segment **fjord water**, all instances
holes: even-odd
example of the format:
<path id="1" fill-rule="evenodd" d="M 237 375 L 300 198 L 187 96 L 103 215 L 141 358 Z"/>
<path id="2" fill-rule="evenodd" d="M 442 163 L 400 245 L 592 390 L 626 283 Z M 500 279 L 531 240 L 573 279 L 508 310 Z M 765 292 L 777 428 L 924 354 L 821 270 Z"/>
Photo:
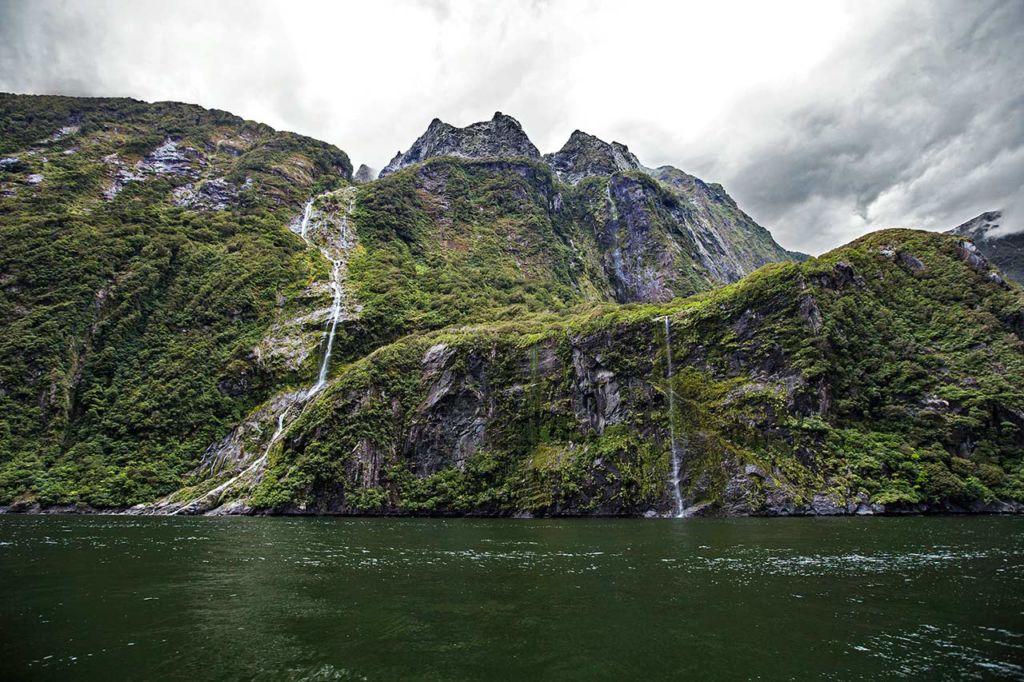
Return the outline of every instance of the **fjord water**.
<path id="1" fill-rule="evenodd" d="M 0 516 L 0 679 L 149 680 L 312 679 L 856 679 L 1016 679 L 1024 677 L 1024 518 L 942 518 L 602 520 L 348 519 Z"/>

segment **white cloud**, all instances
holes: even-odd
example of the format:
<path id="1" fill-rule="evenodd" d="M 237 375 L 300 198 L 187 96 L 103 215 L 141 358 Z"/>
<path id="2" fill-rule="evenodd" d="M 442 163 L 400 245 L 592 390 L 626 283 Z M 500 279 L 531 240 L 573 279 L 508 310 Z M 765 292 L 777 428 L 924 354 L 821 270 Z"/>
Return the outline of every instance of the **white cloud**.
<path id="1" fill-rule="evenodd" d="M 435 115 L 459 126 L 489 118 L 496 109 L 517 117 L 542 151 L 555 151 L 575 128 L 627 143 L 647 165 L 669 163 L 725 185 L 738 201 L 791 248 L 818 251 L 885 223 L 943 227 L 1019 198 L 1021 127 L 1021 4 L 1014 1 L 980 4 L 804 0 L 789 2 L 621 2 L 586 0 L 486 3 L 464 0 L 368 2 L 184 1 L 178 2 L 94 0 L 90 3 L 0 0 L 0 89 L 17 92 L 116 95 L 196 102 L 330 141 L 360 161 L 380 168 L 398 149 L 406 149 Z M 943 182 L 945 199 L 934 196 Z"/>

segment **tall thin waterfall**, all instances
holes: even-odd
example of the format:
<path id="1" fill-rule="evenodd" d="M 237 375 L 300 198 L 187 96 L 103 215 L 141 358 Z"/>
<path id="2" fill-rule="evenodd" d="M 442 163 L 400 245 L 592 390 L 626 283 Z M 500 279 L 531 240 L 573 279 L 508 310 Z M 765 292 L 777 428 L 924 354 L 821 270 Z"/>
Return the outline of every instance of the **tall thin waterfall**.
<path id="1" fill-rule="evenodd" d="M 312 210 L 314 198 L 310 198 L 305 205 L 300 225 L 300 235 L 303 240 L 306 240 L 307 232 Z"/>
<path id="2" fill-rule="evenodd" d="M 671 475 L 672 491 L 675 508 L 675 516 L 681 518 L 684 514 L 684 504 L 680 486 L 681 472 L 681 467 L 675 429 L 675 406 L 673 382 L 674 375 L 671 342 L 671 325 L 670 318 L 667 314 L 664 318 L 666 363 L 666 377 L 669 412 L 671 459 Z"/>
<path id="3" fill-rule="evenodd" d="M 343 289 L 342 284 L 342 259 L 332 257 L 333 253 L 327 248 L 321 247 L 321 252 L 332 264 L 331 286 L 333 294 L 331 307 L 327 323 L 327 343 L 320 367 L 316 384 L 308 390 L 307 396 L 311 396 L 317 393 L 326 385 L 333 346 L 338 322 L 342 312 Z M 300 227 L 300 236 L 308 243 L 312 243 L 307 235 L 311 217 L 314 197 L 306 203 Z M 354 202 L 350 200 L 348 210 L 343 216 L 342 221 L 341 248 L 345 250 L 350 244 L 350 237 L 348 233 L 348 214 L 352 210 Z"/>
<path id="4" fill-rule="evenodd" d="M 286 415 L 293 405 L 305 406 L 306 402 L 326 385 L 338 322 L 342 314 L 343 292 L 342 284 L 344 264 L 343 257 L 353 245 L 353 239 L 349 229 L 348 218 L 354 207 L 354 200 L 350 200 L 347 211 L 342 216 L 341 232 L 337 246 L 328 240 L 326 246 L 317 245 L 308 233 L 311 221 L 315 196 L 305 203 L 300 224 L 299 235 L 308 244 L 317 246 L 322 254 L 332 263 L 331 284 L 333 295 L 327 323 L 327 341 L 325 351 L 320 365 L 317 382 L 306 391 L 291 395 L 285 408 L 277 417 L 277 427 L 262 454 L 231 479 L 209 491 L 194 498 L 178 507 L 171 514 L 193 509 L 198 503 L 213 498 L 215 503 L 219 503 L 221 496 L 242 478 L 251 478 L 250 488 L 258 482 L 263 468 L 268 462 L 270 451 L 283 435 Z"/>
<path id="5" fill-rule="evenodd" d="M 338 321 L 341 313 L 342 291 L 340 279 L 341 260 L 332 258 L 332 280 L 333 298 L 329 321 L 329 328 L 326 347 L 319 371 L 318 380 L 311 390 L 310 394 L 316 393 L 326 384 L 329 368 L 330 359 Z"/>

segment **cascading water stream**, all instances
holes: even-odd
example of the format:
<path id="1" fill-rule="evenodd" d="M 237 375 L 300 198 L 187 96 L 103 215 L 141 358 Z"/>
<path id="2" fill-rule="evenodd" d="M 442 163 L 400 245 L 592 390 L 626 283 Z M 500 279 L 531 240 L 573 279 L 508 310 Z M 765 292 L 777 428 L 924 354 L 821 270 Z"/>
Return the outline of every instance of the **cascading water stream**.
<path id="1" fill-rule="evenodd" d="M 332 281 L 333 297 L 331 311 L 329 319 L 329 328 L 326 347 L 320 368 L 317 382 L 310 391 L 310 395 L 315 394 L 326 384 L 329 368 L 330 359 L 338 321 L 341 313 L 342 291 L 340 279 L 341 260 L 332 258 Z"/>
<path id="2" fill-rule="evenodd" d="M 307 232 L 312 210 L 314 199 L 312 198 L 305 204 L 300 226 L 300 236 L 304 241 L 307 240 Z"/>
<path id="3" fill-rule="evenodd" d="M 311 396 L 317 393 L 326 385 L 333 346 L 338 322 L 341 316 L 343 291 L 342 282 L 342 259 L 333 258 L 331 253 L 325 248 L 321 248 L 321 253 L 332 262 L 331 286 L 333 294 L 332 303 L 328 319 L 327 342 L 324 355 L 320 367 L 316 384 L 310 389 L 307 395 Z M 350 200 L 347 211 L 342 215 L 340 242 L 340 248 L 344 250 L 350 246 L 350 239 L 348 231 L 348 215 L 354 207 L 354 201 Z M 306 206 L 301 226 L 301 237 L 308 242 L 306 235 L 314 199 L 310 199 Z"/>
<path id="4" fill-rule="evenodd" d="M 268 461 L 270 450 L 283 434 L 285 417 L 291 406 L 297 403 L 303 404 L 326 385 L 337 326 L 341 316 L 343 299 L 342 274 L 343 259 L 331 257 L 338 254 L 321 247 L 320 252 L 332 263 L 331 286 L 333 294 L 331 307 L 327 322 L 327 342 L 323 358 L 320 365 L 317 382 L 308 391 L 298 394 L 278 416 L 276 429 L 261 456 L 232 478 L 208 492 L 194 498 L 171 512 L 171 516 L 191 507 L 201 501 L 214 497 L 219 501 L 220 496 L 238 480 L 260 470 Z M 313 196 L 304 206 L 299 233 L 300 237 L 308 244 L 313 244 L 308 235 L 315 198 Z M 342 217 L 340 241 L 340 250 L 344 251 L 352 246 L 348 223 L 348 215 L 354 207 L 354 201 L 350 201 L 347 210 Z"/>
<path id="5" fill-rule="evenodd" d="M 668 396 L 671 457 L 671 475 L 672 491 L 675 508 L 675 517 L 684 517 L 684 504 L 681 492 L 681 466 L 675 430 L 675 415 L 673 379 L 674 375 L 671 344 L 671 327 L 670 318 L 667 314 L 664 318 L 666 363 L 667 394 Z"/>
<path id="6" fill-rule="evenodd" d="M 193 499 L 174 510 L 170 515 L 176 515 L 180 512 L 205 499 L 213 497 L 217 499 L 237 481 L 241 478 L 263 466 L 267 462 L 271 448 L 282 436 L 284 429 L 284 420 L 291 405 L 288 406 L 278 416 L 276 429 L 261 456 L 255 460 L 248 466 L 229 480 L 204 494 Z"/>

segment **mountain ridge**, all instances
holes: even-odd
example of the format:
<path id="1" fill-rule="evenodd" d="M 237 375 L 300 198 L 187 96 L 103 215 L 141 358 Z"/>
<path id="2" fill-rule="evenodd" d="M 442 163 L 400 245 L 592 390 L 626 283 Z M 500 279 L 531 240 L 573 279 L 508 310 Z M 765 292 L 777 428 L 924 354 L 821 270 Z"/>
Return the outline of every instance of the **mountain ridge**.
<path id="1" fill-rule="evenodd" d="M 360 185 L 344 152 L 331 145 L 193 105 L 106 99 L 0 96 L 0 394 L 0 508 L 22 510 L 75 507 L 157 513 L 573 514 L 676 514 L 680 505 L 700 514 L 877 513 L 938 510 L 1015 511 L 1024 499 L 1021 455 L 1024 401 L 1014 377 L 1022 374 L 1024 315 L 1020 288 L 1002 279 L 968 237 L 908 231 L 883 231 L 799 264 L 720 187 L 673 168 L 645 169 L 624 147 L 579 133 L 554 167 L 530 143 L 492 144 L 490 130 L 519 124 L 503 114 L 465 137 L 440 121 L 404 166 Z"/>

